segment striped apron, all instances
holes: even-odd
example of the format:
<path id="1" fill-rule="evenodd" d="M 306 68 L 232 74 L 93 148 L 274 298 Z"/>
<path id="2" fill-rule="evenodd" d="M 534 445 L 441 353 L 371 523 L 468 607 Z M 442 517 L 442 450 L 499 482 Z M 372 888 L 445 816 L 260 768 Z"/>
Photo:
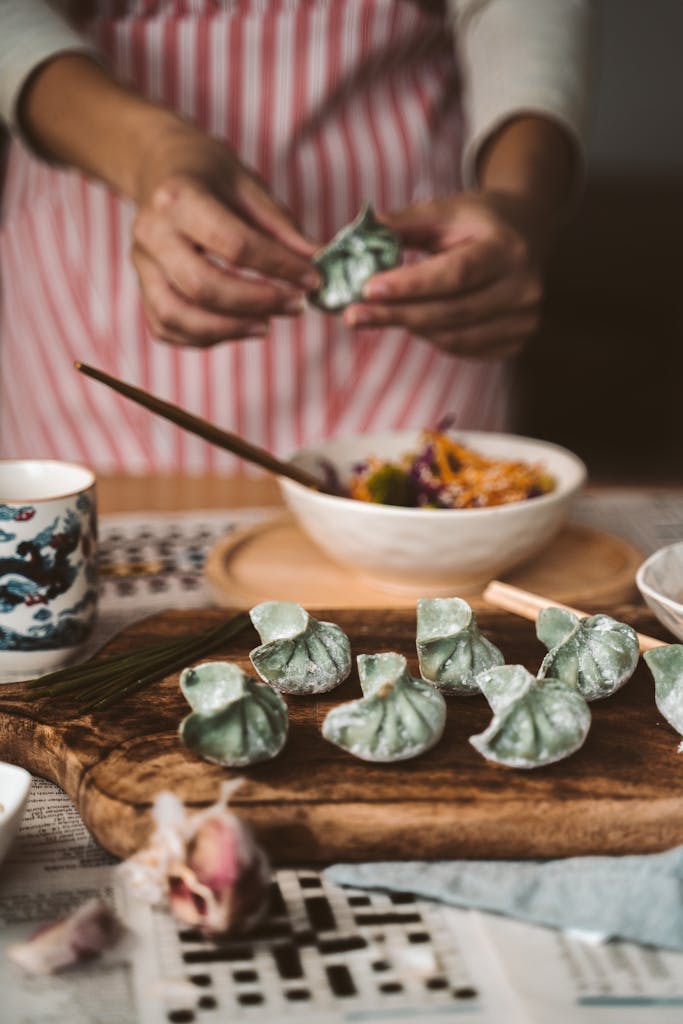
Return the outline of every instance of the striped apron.
<path id="1" fill-rule="evenodd" d="M 459 361 L 399 329 L 351 332 L 336 318 L 311 309 L 299 318 L 274 320 L 268 338 L 224 343 L 208 350 L 179 349 L 153 339 L 146 325 L 128 252 L 134 208 L 105 187 L 36 160 L 19 141 L 11 143 L 4 193 L 0 250 L 2 280 L 0 441 L 4 457 L 55 457 L 87 462 L 101 471 L 236 471 L 235 460 L 77 374 L 71 366 L 76 359 L 101 367 L 282 455 L 331 435 L 431 424 L 450 411 L 462 427 L 500 428 L 505 424 L 505 372 L 502 364 Z M 369 198 L 378 209 L 391 209 L 458 189 L 461 130 L 458 81 L 451 34 L 441 5 L 401 0 L 169 0 L 101 3 L 87 29 L 119 77 L 199 123 L 206 131 L 229 139 L 245 162 L 252 164 L 313 238 L 328 240 Z"/>

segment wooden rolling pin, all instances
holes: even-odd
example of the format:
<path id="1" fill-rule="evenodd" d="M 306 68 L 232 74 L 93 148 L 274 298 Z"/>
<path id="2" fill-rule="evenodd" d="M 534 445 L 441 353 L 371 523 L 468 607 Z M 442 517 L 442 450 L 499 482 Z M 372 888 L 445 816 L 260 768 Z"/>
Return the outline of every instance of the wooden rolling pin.
<path id="1" fill-rule="evenodd" d="M 541 609 L 549 607 L 556 607 L 571 612 L 580 617 L 586 617 L 591 614 L 502 582 L 495 580 L 489 583 L 482 595 L 485 601 L 494 606 L 521 616 L 535 622 Z M 645 634 L 637 633 L 641 652 L 668 645 L 667 643 Z"/>

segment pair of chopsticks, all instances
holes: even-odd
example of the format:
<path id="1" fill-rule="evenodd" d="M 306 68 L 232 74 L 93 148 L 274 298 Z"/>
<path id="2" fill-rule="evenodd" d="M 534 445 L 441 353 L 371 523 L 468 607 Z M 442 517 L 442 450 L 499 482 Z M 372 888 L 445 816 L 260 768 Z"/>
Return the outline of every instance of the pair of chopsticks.
<path id="1" fill-rule="evenodd" d="M 104 384 L 140 405 L 211 443 L 277 475 L 286 477 L 315 490 L 328 494 L 339 495 L 336 491 L 314 475 L 292 464 L 281 461 L 266 450 L 248 442 L 236 434 L 224 431 L 209 422 L 194 415 L 141 389 L 122 381 L 86 364 L 75 362 L 74 367 L 85 375 Z"/>
<path id="2" fill-rule="evenodd" d="M 586 617 L 590 614 L 561 603 L 496 580 L 490 582 L 484 591 L 482 597 L 488 603 L 494 606 L 533 621 L 537 619 L 539 612 L 543 609 L 549 607 L 555 607 L 571 612 L 581 618 Z M 642 652 L 666 645 L 667 643 L 645 634 L 637 633 L 641 653 Z"/>

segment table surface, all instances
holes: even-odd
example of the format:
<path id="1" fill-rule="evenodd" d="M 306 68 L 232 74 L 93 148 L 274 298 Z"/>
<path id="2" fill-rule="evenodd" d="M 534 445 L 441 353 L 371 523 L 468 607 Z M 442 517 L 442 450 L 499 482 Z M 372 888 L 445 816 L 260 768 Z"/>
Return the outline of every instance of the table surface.
<path id="1" fill-rule="evenodd" d="M 356 1010 L 379 1012 L 393 1024 L 418 1004 L 424 1012 L 443 1014 L 455 993 L 467 1001 L 456 1008 L 459 1020 L 473 1019 L 463 1012 L 468 1004 L 484 1024 L 507 1016 L 485 1008 L 491 980 L 483 969 L 481 986 L 468 974 L 461 950 L 467 946 L 471 918 L 464 912 L 402 894 L 342 890 L 310 867 L 278 871 L 273 881 L 274 908 L 258 933 L 217 951 L 191 931 L 179 929 L 161 912 L 147 911 L 145 957 L 120 967 L 121 993 L 106 993 L 111 1012 L 124 1023 L 156 1024 L 160 1021 L 199 1019 L 189 1009 L 199 1002 L 205 1023 L 229 1017 L 237 1024 L 272 1020 L 274 1005 L 281 1020 L 337 1023 L 347 1017 L 350 1001 Z M 114 620 L 130 621 L 131 608 L 202 607 L 208 602 L 202 587 L 202 557 L 218 536 L 258 515 L 258 508 L 281 505 L 277 483 L 268 477 L 173 476 L 104 475 L 98 481 L 104 559 L 117 571 L 104 579 L 103 602 Z M 524 964 L 540 961 L 577 964 L 613 999 L 629 999 L 632 986 L 653 987 L 652 972 L 666 960 L 662 994 L 680 1001 L 667 1013 L 664 999 L 653 1019 L 675 1021 L 682 999 L 683 958 L 658 950 L 650 971 L 638 947 L 619 943 L 617 950 L 629 969 L 615 972 L 612 946 L 585 946 L 580 940 L 487 915 L 477 916 L 477 928 L 486 928 L 486 949 L 500 952 L 493 965 L 510 964 L 505 976 L 517 992 L 530 984 Z M 0 884 L 0 898 L 13 900 L 23 878 L 34 899 L 79 898 L 83 864 L 91 887 L 109 891 L 113 877 L 66 798 L 48 782 L 37 781 L 34 786 L 34 820 L 25 825 L 16 848 L 15 873 Z M 590 487 L 576 509 L 581 521 L 598 529 L 622 534 L 646 552 L 680 537 L 683 518 L 683 487 L 634 487 Z M 557 1018 L 563 1024 L 590 1024 L 592 1011 L 574 1002 L 573 987 L 562 973 L 553 979 L 553 1006 L 567 997 Z M 51 998 L 83 997 L 89 978 L 77 972 L 56 979 Z M 34 1000 L 34 986 L 28 981 L 25 994 L 14 973 L 8 982 L 0 953 L 0 981 L 23 1009 Z M 147 992 L 154 985 L 151 1013 L 142 1015 L 132 1007 L 133 975 Z M 178 983 L 191 965 L 203 964 L 194 999 Z M 300 956 L 289 944 L 286 964 L 281 943 L 301 929 L 307 945 Z M 416 952 L 441 972 L 438 976 L 411 974 Z M 29 919 L 6 931 L 5 940 L 22 937 L 30 931 Z M 78 1020 L 93 1024 L 100 1015 L 84 1006 Z M 57 858 L 68 855 L 59 882 L 53 869 Z M 496 945 L 509 930 L 513 947 Z M 511 948 L 520 950 L 520 964 L 510 960 Z M 477 986 L 486 998 L 480 1006 Z M 346 988 L 337 992 L 342 974 Z"/>
<path id="2" fill-rule="evenodd" d="M 97 477 L 99 513 L 117 513 L 141 511 L 186 511 L 196 509 L 244 508 L 282 504 L 278 486 L 273 477 L 230 476 L 189 476 L 181 474 L 134 476 L 126 474 L 104 474 Z"/>
<path id="3" fill-rule="evenodd" d="M 139 476 L 120 473 L 98 475 L 98 499 L 100 513 L 109 514 L 142 511 L 187 511 L 195 509 L 238 509 L 282 504 L 279 488 L 274 478 L 267 476 L 235 476 L 167 474 L 154 474 Z M 603 494 L 617 495 L 621 492 L 632 493 L 636 490 L 653 494 L 683 492 L 683 484 L 670 483 L 659 486 L 640 485 L 635 480 L 632 484 L 593 483 L 583 492 L 590 495 Z"/>

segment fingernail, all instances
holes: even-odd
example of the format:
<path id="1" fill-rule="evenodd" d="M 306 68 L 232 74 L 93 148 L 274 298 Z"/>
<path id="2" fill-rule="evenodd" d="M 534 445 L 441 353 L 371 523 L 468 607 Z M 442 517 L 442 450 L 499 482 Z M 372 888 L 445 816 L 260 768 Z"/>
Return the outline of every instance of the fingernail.
<path id="1" fill-rule="evenodd" d="M 364 298 L 371 299 L 386 298 L 390 293 L 390 289 L 388 285 L 382 281 L 376 281 L 370 280 L 364 285 L 362 292 Z"/>
<path id="2" fill-rule="evenodd" d="M 307 290 L 317 290 L 320 286 L 322 282 L 321 281 L 320 275 L 314 272 L 309 272 L 301 277 L 301 285 Z"/>
<path id="3" fill-rule="evenodd" d="M 365 325 L 373 322 L 372 312 L 370 310 L 357 307 L 346 311 L 344 318 L 347 325 L 353 327 Z"/>
<path id="4" fill-rule="evenodd" d="M 245 337 L 265 336 L 268 332 L 268 324 L 262 322 L 258 322 L 250 325 L 245 329 Z"/>
<path id="5" fill-rule="evenodd" d="M 284 306 L 283 311 L 288 314 L 299 314 L 304 311 L 305 303 L 302 297 L 288 300 Z"/>

